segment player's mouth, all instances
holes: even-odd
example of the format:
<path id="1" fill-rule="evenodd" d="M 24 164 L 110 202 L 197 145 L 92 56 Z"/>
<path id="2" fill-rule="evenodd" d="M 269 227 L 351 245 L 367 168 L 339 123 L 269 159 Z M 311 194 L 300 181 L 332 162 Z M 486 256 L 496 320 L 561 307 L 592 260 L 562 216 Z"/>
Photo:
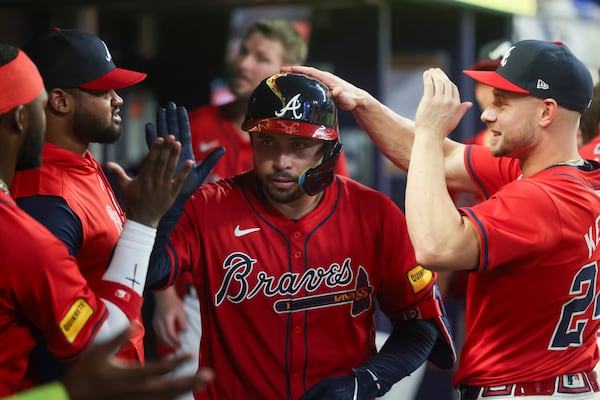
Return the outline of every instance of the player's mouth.
<path id="1" fill-rule="evenodd" d="M 120 124 L 121 122 L 121 116 L 119 115 L 120 111 L 120 109 L 118 108 L 113 112 L 112 117 L 114 123 Z"/>
<path id="2" fill-rule="evenodd" d="M 292 177 L 286 175 L 284 176 L 271 176 L 267 179 L 269 180 L 271 186 L 278 189 L 288 189 L 292 187 L 297 184 L 297 180 Z"/>

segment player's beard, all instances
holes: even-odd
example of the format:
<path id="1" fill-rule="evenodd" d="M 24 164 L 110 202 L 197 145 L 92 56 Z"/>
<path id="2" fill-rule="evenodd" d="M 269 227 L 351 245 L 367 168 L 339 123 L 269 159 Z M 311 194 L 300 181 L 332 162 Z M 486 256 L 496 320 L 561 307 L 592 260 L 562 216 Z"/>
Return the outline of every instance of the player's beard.
<path id="1" fill-rule="evenodd" d="M 87 110 L 76 109 L 73 124 L 76 135 L 89 143 L 94 143 L 111 144 L 116 142 L 120 137 L 122 132 L 121 125 L 114 122 L 112 116 L 117 109 L 112 109 L 110 121 L 108 125 L 106 120 L 97 117 L 86 111 Z"/>
<path id="2" fill-rule="evenodd" d="M 276 188 L 268 183 L 276 176 L 288 179 L 294 178 L 285 173 L 281 173 L 279 174 L 270 174 L 260 180 L 263 192 L 265 195 L 271 202 L 283 204 L 291 203 L 301 198 L 305 194 L 298 183 L 287 189 Z M 298 182 L 297 178 L 293 181 Z"/>
<path id="3" fill-rule="evenodd" d="M 511 131 L 508 135 L 503 132 L 500 141 L 494 146 L 491 147 L 492 155 L 496 157 L 504 157 L 502 156 L 517 158 L 521 157 L 521 152 L 530 148 L 535 143 L 536 139 L 532 122 L 528 121 L 522 126 L 516 130 Z"/>

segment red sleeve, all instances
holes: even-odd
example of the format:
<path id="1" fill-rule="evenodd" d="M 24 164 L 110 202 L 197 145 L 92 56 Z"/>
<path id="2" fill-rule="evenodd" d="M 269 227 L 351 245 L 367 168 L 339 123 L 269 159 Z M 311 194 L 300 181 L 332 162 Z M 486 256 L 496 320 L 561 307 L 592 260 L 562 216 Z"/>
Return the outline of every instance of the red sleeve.
<path id="1" fill-rule="evenodd" d="M 46 339 L 50 350 L 59 358 L 68 360 L 77 356 L 87 348 L 97 333 L 108 314 L 102 300 L 91 291 L 81 274 L 75 259 L 68 254 L 66 247 L 45 228 L 23 212 L 17 211 L 12 222 L 6 220 L 9 216 L 3 216 L 3 225 L 13 227 L 10 231 L 3 231 L 1 241 L 9 244 L 2 247 L 2 258 L 12 267 L 2 273 L 3 286 L 7 285 L 9 296 L 17 304 L 20 315 L 41 333 Z M 0 347 L 9 349 L 12 345 L 6 342 Z M 0 344 L 7 338 L 1 333 Z"/>

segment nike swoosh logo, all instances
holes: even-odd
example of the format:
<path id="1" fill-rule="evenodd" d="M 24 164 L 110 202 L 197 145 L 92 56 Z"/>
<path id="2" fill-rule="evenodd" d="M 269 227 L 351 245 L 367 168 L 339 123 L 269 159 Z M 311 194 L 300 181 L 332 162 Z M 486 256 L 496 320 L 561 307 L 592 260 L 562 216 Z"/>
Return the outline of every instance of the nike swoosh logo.
<path id="1" fill-rule="evenodd" d="M 219 141 L 217 140 L 211 140 L 213 141 L 205 142 L 201 142 L 199 145 L 199 149 L 201 153 L 206 152 L 211 149 L 215 147 L 219 144 Z"/>
<path id="2" fill-rule="evenodd" d="M 234 230 L 234 236 L 237 237 L 241 237 L 254 232 L 259 231 L 262 229 L 260 228 L 255 228 L 241 229 L 239 225 L 237 225 Z"/>

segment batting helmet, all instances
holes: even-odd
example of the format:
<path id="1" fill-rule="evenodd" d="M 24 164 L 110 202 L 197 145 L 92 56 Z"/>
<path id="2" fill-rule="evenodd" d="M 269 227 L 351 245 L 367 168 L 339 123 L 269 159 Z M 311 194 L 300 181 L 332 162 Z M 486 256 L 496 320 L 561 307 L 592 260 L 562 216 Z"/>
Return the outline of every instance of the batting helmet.
<path id="1" fill-rule="evenodd" d="M 280 73 L 271 76 L 265 79 L 259 84 L 250 97 L 245 119 L 241 128 L 251 133 L 256 132 L 278 133 L 304 136 L 324 140 L 336 140 L 339 136 L 338 128 L 337 109 L 334 102 L 327 96 L 328 88 L 319 81 L 300 74 Z"/>
<path id="2" fill-rule="evenodd" d="M 327 141 L 322 163 L 314 168 L 310 168 L 301 175 L 299 182 L 304 192 L 310 195 L 314 195 L 325 189 L 333 180 L 335 167 L 343 146 L 339 141 L 338 119 L 336 106 L 334 102 L 328 95 L 328 89 L 324 84 L 317 80 L 301 74 L 279 73 L 266 78 L 259 84 L 250 97 L 247 112 L 241 128 L 251 133 L 257 133 L 261 132 L 302 136 Z"/>

